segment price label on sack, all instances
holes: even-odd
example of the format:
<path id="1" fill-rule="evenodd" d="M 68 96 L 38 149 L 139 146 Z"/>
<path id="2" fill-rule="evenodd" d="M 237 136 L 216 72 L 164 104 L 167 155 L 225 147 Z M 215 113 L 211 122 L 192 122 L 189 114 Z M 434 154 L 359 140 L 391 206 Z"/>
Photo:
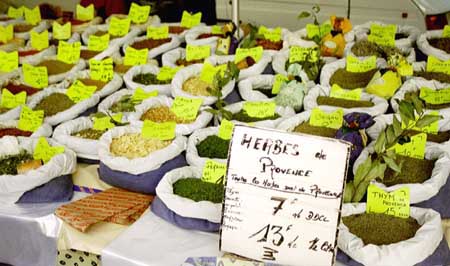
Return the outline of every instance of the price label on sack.
<path id="1" fill-rule="evenodd" d="M 181 68 L 182 67 L 175 67 L 173 68 L 165 66 L 161 68 L 157 75 L 157 80 L 164 81 L 168 80 L 172 80 L 175 75 Z"/>
<path id="2" fill-rule="evenodd" d="M 202 13 L 200 12 L 196 13 L 191 15 L 189 12 L 183 10 L 181 22 L 181 26 L 187 28 L 191 28 L 200 24 L 202 16 Z"/>
<path id="3" fill-rule="evenodd" d="M 322 25 L 308 24 L 306 26 L 307 33 L 307 37 L 310 39 L 312 39 L 316 36 L 320 36 L 318 37 L 321 38 L 331 32 L 332 28 L 331 24 L 327 23 L 323 23 Z"/>
<path id="4" fill-rule="evenodd" d="M 318 48 L 308 47 L 292 46 L 290 47 L 289 58 L 289 62 L 291 63 L 307 61 L 312 62 L 317 62 L 319 59 L 319 52 Z"/>
<path id="5" fill-rule="evenodd" d="M 44 120 L 44 111 L 42 110 L 34 111 L 25 105 L 23 105 L 22 108 L 21 113 L 19 118 L 18 127 L 21 130 L 27 131 L 34 132 L 40 128 Z"/>
<path id="6" fill-rule="evenodd" d="M 97 87 L 95 86 L 87 86 L 77 79 L 68 89 L 66 94 L 70 99 L 76 103 L 77 103 L 90 98 L 97 89 Z"/>
<path id="7" fill-rule="evenodd" d="M 337 84 L 333 84 L 331 88 L 330 95 L 330 97 L 349 100 L 355 101 L 359 101 L 361 98 L 362 89 L 358 89 L 348 90 L 342 88 L 338 85 Z"/>
<path id="8" fill-rule="evenodd" d="M 71 24 L 72 23 L 68 22 L 63 25 L 61 25 L 55 21 L 52 26 L 53 30 L 53 38 L 55 39 L 62 40 L 66 40 L 70 39 L 71 35 Z"/>
<path id="9" fill-rule="evenodd" d="M 140 24 L 145 23 L 148 19 L 150 12 L 151 8 L 149 5 L 141 6 L 135 3 L 132 3 L 130 8 L 129 11 L 128 16 L 132 22 L 136 24 Z"/>
<path id="10" fill-rule="evenodd" d="M 412 76 L 413 74 L 413 68 L 412 64 L 411 64 L 407 62 L 401 62 L 397 67 L 397 72 L 402 76 Z"/>
<path id="11" fill-rule="evenodd" d="M 371 24 L 370 29 L 370 33 L 368 36 L 368 41 L 373 42 L 379 45 L 384 46 L 395 46 L 395 37 L 397 30 L 397 26 L 392 24 L 383 26 L 384 25 L 375 24 Z"/>
<path id="12" fill-rule="evenodd" d="M 126 35 L 129 31 L 131 22 L 129 18 L 120 19 L 116 17 L 112 17 L 109 27 L 108 32 L 110 35 L 115 36 L 121 37 Z"/>
<path id="13" fill-rule="evenodd" d="M 189 61 L 204 59 L 210 56 L 211 52 L 211 47 L 208 45 L 199 46 L 191 45 L 188 44 L 186 47 L 186 60 Z"/>
<path id="14" fill-rule="evenodd" d="M 41 22 L 41 17 L 40 10 L 39 6 L 34 7 L 36 8 L 31 9 L 25 8 L 24 10 L 24 14 L 26 22 L 30 24 L 35 25 Z"/>
<path id="15" fill-rule="evenodd" d="M 234 126 L 234 124 L 230 121 L 226 119 L 222 119 L 221 122 L 218 133 L 218 137 L 222 139 L 227 140 L 231 139 Z"/>
<path id="16" fill-rule="evenodd" d="M 10 92 L 9 90 L 4 88 L 2 91 L 1 97 L 0 106 L 8 109 L 12 109 L 17 107 L 26 103 L 27 95 L 25 91 L 23 91 L 15 95 Z"/>
<path id="17" fill-rule="evenodd" d="M 173 101 L 170 110 L 175 113 L 177 117 L 191 121 L 196 119 L 198 112 L 203 101 L 202 99 L 189 98 L 177 96 Z"/>
<path id="18" fill-rule="evenodd" d="M 281 74 L 277 74 L 276 76 L 275 74 L 274 81 L 272 87 L 272 94 L 276 94 L 275 95 L 279 93 L 282 85 L 289 81 L 289 79 L 288 77 Z"/>
<path id="19" fill-rule="evenodd" d="M 258 34 L 264 36 L 264 39 L 268 40 L 272 42 L 277 42 L 281 41 L 282 33 L 282 31 L 280 27 L 270 30 L 266 27 L 264 26 L 260 26 L 258 30 Z"/>
<path id="20" fill-rule="evenodd" d="M 148 52 L 148 48 L 142 49 L 134 49 L 133 47 L 129 46 L 126 48 L 124 60 L 124 65 L 131 66 L 138 65 L 142 65 L 147 63 Z"/>
<path id="21" fill-rule="evenodd" d="M 8 42 L 13 39 L 14 35 L 13 24 L 11 24 L 7 26 L 0 26 L 0 43 L 4 43 L 4 44 Z"/>
<path id="22" fill-rule="evenodd" d="M 437 134 L 439 130 L 439 121 L 435 121 L 427 126 L 421 128 L 417 127 L 413 127 L 412 129 L 418 131 L 427 133 L 432 134 Z M 406 128 L 411 126 L 414 122 L 413 121 L 409 121 L 409 125 L 407 126 L 403 121 L 402 125 L 402 129 L 406 129 Z M 429 113 L 428 114 L 428 115 L 437 116 L 439 116 L 439 112 L 437 111 L 433 111 Z M 418 115 L 415 120 L 417 121 L 419 119 Z"/>
<path id="23" fill-rule="evenodd" d="M 443 30 L 442 37 L 445 38 L 450 38 L 450 25 L 446 25 Z"/>
<path id="24" fill-rule="evenodd" d="M 442 89 L 438 90 L 434 90 L 430 88 L 425 87 L 421 87 L 420 90 L 419 97 L 425 101 L 427 103 L 436 105 L 439 104 L 443 104 L 450 103 L 450 88 Z"/>
<path id="25" fill-rule="evenodd" d="M 256 101 L 254 102 L 245 102 L 243 106 L 243 110 L 251 117 L 262 118 L 273 117 L 275 114 L 276 105 L 275 102 L 271 101 L 264 102 L 262 101 Z"/>
<path id="26" fill-rule="evenodd" d="M 149 98 L 158 96 L 158 91 L 156 90 L 149 92 L 144 91 L 142 88 L 138 87 L 135 91 L 132 96 L 132 100 L 141 102 Z"/>
<path id="27" fill-rule="evenodd" d="M 151 26 L 147 27 L 147 38 L 155 40 L 164 39 L 169 38 L 169 26 L 167 25 L 161 25 L 163 26 L 157 27 Z"/>
<path id="28" fill-rule="evenodd" d="M 22 67 L 23 75 L 25 83 L 29 85 L 34 88 L 43 88 L 48 86 L 48 78 L 47 69 L 45 66 L 39 67 L 34 67 L 28 64 L 23 64 Z"/>
<path id="29" fill-rule="evenodd" d="M 213 84 L 214 79 L 217 73 L 220 73 L 221 76 L 223 76 L 223 74 L 226 70 L 227 69 L 227 65 L 226 64 L 215 66 L 211 65 L 209 62 L 205 62 L 203 65 L 202 70 L 200 74 L 200 79 L 210 84 Z"/>
<path id="30" fill-rule="evenodd" d="M 35 49 L 40 51 L 49 47 L 49 38 L 48 31 L 46 30 L 40 33 L 38 33 L 33 30 L 30 33 L 31 42 L 31 46 Z"/>
<path id="31" fill-rule="evenodd" d="M 78 20 L 85 21 L 89 21 L 93 19 L 94 17 L 94 6 L 95 5 L 91 4 L 86 7 L 84 7 L 79 4 L 77 4 L 76 9 L 76 17 Z"/>
<path id="32" fill-rule="evenodd" d="M 424 159 L 425 153 L 426 142 L 427 138 L 427 134 L 425 133 L 420 133 L 411 137 L 409 142 L 402 144 L 397 143 L 397 144 L 390 148 L 389 150 L 394 150 L 396 154 L 413 158 L 422 159 Z"/>
<path id="33" fill-rule="evenodd" d="M 342 109 L 339 109 L 333 112 L 329 113 L 327 113 L 323 111 L 319 108 L 314 108 L 311 112 L 309 123 L 312 126 L 321 127 L 325 127 L 334 129 L 338 129 L 342 127 L 343 121 L 343 117 L 344 113 Z"/>
<path id="34" fill-rule="evenodd" d="M 19 61 L 19 56 L 17 51 L 12 52 L 8 53 L 6 52 L 0 51 L 0 72 L 10 72 L 14 70 L 18 69 Z"/>
<path id="35" fill-rule="evenodd" d="M 347 167 L 352 145 L 340 140 L 320 138 L 316 136 L 295 134 L 268 129 L 256 128 L 240 125 L 235 125 L 227 162 L 226 180 L 219 246 L 222 252 L 228 252 L 247 258 L 270 263 L 276 265 L 294 265 L 309 266 L 314 265 L 329 266 L 334 265 L 337 249 L 337 235 Z M 332 168 L 334 173 L 329 175 Z"/>
<path id="36" fill-rule="evenodd" d="M 109 34 L 105 34 L 101 36 L 90 35 L 89 37 L 88 46 L 88 50 L 93 51 L 103 51 L 107 49 L 109 45 L 110 36 Z"/>
<path id="37" fill-rule="evenodd" d="M 175 138 L 176 127 L 176 123 L 172 121 L 173 122 L 169 122 L 157 123 L 150 120 L 146 120 L 143 122 L 142 135 L 145 138 L 149 138 L 163 140 L 171 140 Z"/>
<path id="38" fill-rule="evenodd" d="M 101 130 L 99 131 L 107 130 L 111 129 L 115 127 L 115 125 L 111 120 L 111 119 L 116 122 L 122 122 L 123 115 L 122 113 L 118 113 L 110 117 L 108 116 L 99 118 L 95 117 L 92 119 L 94 120 L 93 127 L 94 130 Z"/>
<path id="39" fill-rule="evenodd" d="M 366 213 L 379 213 L 393 216 L 401 218 L 410 218 L 410 192 L 408 187 L 404 187 L 391 192 L 387 192 L 377 186 L 373 184 L 370 184 L 367 191 L 367 200 Z"/>
<path id="40" fill-rule="evenodd" d="M 264 50 L 262 46 L 256 46 L 258 47 L 250 48 L 239 48 L 236 50 L 235 59 L 235 63 L 237 63 L 243 60 L 247 57 L 251 57 L 252 58 L 257 62 L 261 59 Z"/>
<path id="41" fill-rule="evenodd" d="M 64 41 L 59 41 L 58 46 L 57 56 L 57 60 L 64 62 L 68 64 L 76 64 L 79 60 L 80 58 L 81 44 L 80 42 L 68 43 Z"/>
<path id="42" fill-rule="evenodd" d="M 24 16 L 24 11 L 25 7 L 24 6 L 18 7 L 20 8 L 15 8 L 11 6 L 8 9 L 8 10 L 7 14 L 9 18 L 13 18 L 15 19 L 20 18 Z"/>
<path id="43" fill-rule="evenodd" d="M 95 60 L 93 59 L 89 60 L 90 72 L 90 77 L 94 80 L 100 80 L 106 82 L 107 82 L 113 79 L 114 75 L 113 66 L 113 62 L 112 58 L 106 58 L 108 59 L 100 60 Z"/>
<path id="44" fill-rule="evenodd" d="M 214 34 L 223 34 L 222 27 L 218 25 L 214 25 L 212 26 L 211 27 L 211 33 Z"/>
<path id="45" fill-rule="evenodd" d="M 444 73 L 448 75 L 450 75 L 450 60 L 444 61 L 442 61 L 435 57 L 430 55 L 427 60 L 426 71 L 429 72 L 435 72 Z"/>
<path id="46" fill-rule="evenodd" d="M 36 160 L 41 160 L 45 163 L 49 162 L 56 155 L 64 153 L 65 149 L 63 146 L 58 146 L 52 147 L 47 141 L 44 137 L 40 137 L 35 147 L 33 154 L 33 158 Z"/>
<path id="47" fill-rule="evenodd" d="M 201 179 L 206 182 L 218 184 L 217 183 L 225 183 L 226 167 L 227 165 L 223 163 L 220 163 L 210 159 L 208 159 L 208 161 L 207 159 L 203 168 L 202 175 Z"/>
<path id="48" fill-rule="evenodd" d="M 375 56 L 371 56 L 368 58 L 360 60 L 359 58 L 349 55 L 346 59 L 346 69 L 347 71 L 357 73 L 366 72 L 376 68 L 376 58 Z"/>

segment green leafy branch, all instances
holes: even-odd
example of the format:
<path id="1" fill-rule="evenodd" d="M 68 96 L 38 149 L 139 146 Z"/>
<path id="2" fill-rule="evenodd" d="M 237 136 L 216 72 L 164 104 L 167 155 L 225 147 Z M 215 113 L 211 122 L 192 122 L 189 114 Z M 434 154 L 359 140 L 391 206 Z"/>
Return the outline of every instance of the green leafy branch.
<path id="1" fill-rule="evenodd" d="M 319 35 L 314 36 L 312 40 L 317 44 L 320 46 L 322 41 L 321 39 L 322 33 L 321 34 L 320 24 L 318 20 L 318 15 L 320 11 L 320 6 L 316 4 L 312 7 L 311 12 L 306 11 L 302 11 L 298 16 L 297 18 L 300 20 L 311 17 L 313 18 L 313 24 L 317 26 L 318 26 L 319 34 Z"/>

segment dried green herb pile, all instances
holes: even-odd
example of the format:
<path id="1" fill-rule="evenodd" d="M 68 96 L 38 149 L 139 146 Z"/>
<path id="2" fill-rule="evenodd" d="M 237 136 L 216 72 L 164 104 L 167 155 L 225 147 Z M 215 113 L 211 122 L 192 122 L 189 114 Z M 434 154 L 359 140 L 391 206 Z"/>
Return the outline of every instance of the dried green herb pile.
<path id="1" fill-rule="evenodd" d="M 107 131 L 103 130 L 97 130 L 90 128 L 89 129 L 85 129 L 75 133 L 71 136 L 82 138 L 94 140 L 97 140 Z"/>
<path id="2" fill-rule="evenodd" d="M 188 198 L 196 202 L 205 201 L 209 201 L 215 203 L 222 203 L 224 191 L 223 193 L 224 188 L 222 184 L 217 184 L 205 182 L 198 178 L 185 178 L 179 180 L 173 184 L 173 194 L 186 198 Z"/>
<path id="3" fill-rule="evenodd" d="M 273 116 L 261 118 L 262 117 L 253 117 L 249 116 L 245 110 L 243 109 L 238 112 L 239 113 L 235 113 L 232 115 L 232 119 L 235 120 L 242 122 L 246 122 L 246 123 L 262 121 L 267 120 L 274 120 L 279 118 L 280 116 L 279 114 L 275 113 Z"/>
<path id="4" fill-rule="evenodd" d="M 365 88 L 369 83 L 372 79 L 375 74 L 379 69 L 373 69 L 366 72 L 348 72 L 345 68 L 341 68 L 336 71 L 330 78 L 330 85 L 336 84 L 345 89 L 350 89 Z"/>
<path id="5" fill-rule="evenodd" d="M 209 136 L 199 143 L 196 146 L 199 157 L 210 158 L 226 159 L 228 155 L 228 151 L 230 142 L 230 140 L 225 140 L 215 135 L 210 135 L 212 136 Z"/>
<path id="6" fill-rule="evenodd" d="M 150 73 L 146 73 L 144 74 L 139 74 L 133 77 L 133 82 L 146 85 L 159 85 L 168 84 L 172 81 L 170 80 L 159 80 L 157 79 L 157 75 Z"/>
<path id="7" fill-rule="evenodd" d="M 24 151 L 21 152 L 21 153 L 13 155 L 8 155 L 1 158 L 0 159 L 0 175 L 16 175 L 18 174 L 17 169 L 18 166 L 25 162 L 33 160 L 33 156 L 30 154 Z"/>
<path id="8" fill-rule="evenodd" d="M 139 104 L 142 101 L 137 101 L 132 99 L 132 95 L 125 95 L 121 97 L 119 101 L 115 102 L 110 108 L 110 109 L 113 113 L 130 112 L 134 112 L 135 110 L 135 106 Z"/>
<path id="9" fill-rule="evenodd" d="M 450 38 L 435 38 L 433 39 L 429 39 L 428 41 L 430 45 L 438 49 L 445 51 L 446 53 L 450 53 Z"/>
<path id="10" fill-rule="evenodd" d="M 351 108 L 372 107 L 374 106 L 374 103 L 370 101 L 360 100 L 361 101 L 350 100 L 325 96 L 319 96 L 317 99 L 317 104 L 320 105 L 337 106 L 335 107 Z"/>
<path id="11" fill-rule="evenodd" d="M 58 113 L 66 110 L 70 108 L 74 105 L 75 105 L 75 102 L 70 99 L 66 94 L 60 93 L 54 93 L 46 97 L 39 102 L 34 109 L 35 110 L 42 110 L 44 111 L 44 115 L 45 117 L 52 116 Z"/>
<path id="12" fill-rule="evenodd" d="M 296 132 L 313 135 L 325 137 L 334 138 L 335 137 L 338 130 L 336 129 L 324 127 L 320 127 L 309 125 L 311 124 L 304 122 L 306 123 L 299 124 L 296 128 L 295 126 L 294 132 Z"/>
<path id="13" fill-rule="evenodd" d="M 435 72 L 417 71 L 419 72 L 414 72 L 414 76 L 419 77 L 421 77 L 428 80 L 436 80 L 442 83 L 450 83 L 450 75 L 443 73 L 439 72 Z"/>
<path id="14" fill-rule="evenodd" d="M 396 161 L 398 164 L 402 163 L 402 170 L 399 174 L 389 168 L 385 171 L 385 175 L 383 180 L 378 180 L 387 186 L 391 186 L 399 184 L 416 183 L 422 183 L 429 179 L 431 176 L 433 168 L 434 168 L 435 160 L 426 160 L 413 158 L 405 156 L 397 155 Z"/>

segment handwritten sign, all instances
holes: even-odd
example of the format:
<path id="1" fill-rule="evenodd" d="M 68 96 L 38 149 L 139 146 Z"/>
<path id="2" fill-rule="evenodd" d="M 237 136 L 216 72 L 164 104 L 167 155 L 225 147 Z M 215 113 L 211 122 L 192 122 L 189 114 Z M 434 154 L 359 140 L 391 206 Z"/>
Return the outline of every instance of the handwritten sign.
<path id="1" fill-rule="evenodd" d="M 280 265 L 299 265 L 303 266 L 320 265 L 334 265 L 335 255 L 337 251 L 337 228 L 343 195 L 343 189 L 351 146 L 338 140 L 326 139 L 305 135 L 300 135 L 272 130 L 235 125 L 228 161 L 224 207 L 220 238 L 220 251 L 233 253 L 248 258 Z M 333 169 L 332 176 L 329 169 Z"/>
<path id="2" fill-rule="evenodd" d="M 309 123 L 310 125 L 320 127 L 325 127 L 329 128 L 338 129 L 342 127 L 343 121 L 343 117 L 344 113 L 342 109 L 339 109 L 333 112 L 329 113 L 327 113 L 323 111 L 319 108 L 314 108 L 311 112 Z"/>
<path id="3" fill-rule="evenodd" d="M 371 183 L 368 188 L 367 195 L 367 202 L 366 213 L 380 213 L 397 217 L 404 218 L 410 218 L 410 192 L 408 187 L 401 188 L 396 190 L 392 192 L 386 192 L 382 189 Z"/>
<path id="4" fill-rule="evenodd" d="M 162 25 L 164 26 L 157 27 L 151 26 L 147 27 L 147 38 L 156 40 L 160 39 L 164 39 L 169 38 L 169 26 L 167 25 Z"/>
<path id="5" fill-rule="evenodd" d="M 217 73 L 220 73 L 223 77 L 223 74 L 226 70 L 227 69 L 227 65 L 225 64 L 217 66 L 214 66 L 209 63 L 210 62 L 205 62 L 203 65 L 202 70 L 200 74 L 200 79 L 210 84 L 212 84 Z"/>
<path id="6" fill-rule="evenodd" d="M 147 63 L 148 52 L 148 48 L 142 49 L 134 49 L 133 47 L 129 46 L 126 48 L 124 60 L 124 65 L 130 66 L 137 65 L 142 65 Z"/>
<path id="7" fill-rule="evenodd" d="M 227 164 L 220 163 L 210 159 L 208 159 L 205 164 L 203 168 L 202 174 L 202 178 L 201 179 L 206 182 L 215 183 L 220 183 L 221 180 L 225 181 L 226 169 Z"/>
<path id="8" fill-rule="evenodd" d="M 277 42 L 281 41 L 282 33 L 282 31 L 280 27 L 270 30 L 266 27 L 264 26 L 260 26 L 258 29 L 258 34 L 264 36 L 264 39 L 268 40 L 272 42 Z"/>
<path id="9" fill-rule="evenodd" d="M 376 57 L 374 56 L 364 59 L 361 60 L 356 57 L 349 55 L 346 59 L 346 70 L 350 72 L 355 72 L 359 73 L 362 72 L 366 72 L 376 68 Z"/>
<path id="10" fill-rule="evenodd" d="M 392 24 L 383 26 L 378 24 L 371 24 L 370 30 L 370 34 L 368 36 L 368 41 L 373 42 L 379 45 L 386 46 L 395 46 L 395 35 L 397 31 L 397 26 Z"/>
<path id="11" fill-rule="evenodd" d="M 47 141 L 44 137 L 40 137 L 37 144 L 36 145 L 33 154 L 33 158 L 36 160 L 41 160 L 45 163 L 47 163 L 56 155 L 64 153 L 65 149 L 63 146 L 58 146 L 52 147 Z"/>
<path id="12" fill-rule="evenodd" d="M 308 47 L 292 46 L 290 47 L 289 58 L 289 62 L 291 63 L 308 61 L 311 62 L 317 62 L 319 59 L 319 52 L 318 48 Z"/>
<path id="13" fill-rule="evenodd" d="M 70 99 L 76 103 L 77 103 L 90 98 L 95 91 L 97 90 L 97 86 L 88 86 L 84 85 L 81 81 L 77 80 L 68 88 L 67 93 L 67 95 Z"/>
<path id="14" fill-rule="evenodd" d="M 435 57 L 430 55 L 427 60 L 426 71 L 429 72 L 435 72 L 444 73 L 448 75 L 450 75 L 450 60 L 444 61 L 442 61 Z"/>
<path id="15" fill-rule="evenodd" d="M 99 118 L 95 117 L 92 119 L 94 120 L 93 127 L 94 130 L 99 130 L 101 131 L 111 129 L 115 127 L 115 124 L 110 120 L 112 119 L 117 122 L 121 122 L 123 117 L 123 115 L 122 113 L 118 113 L 110 117 L 108 116 Z"/>
<path id="16" fill-rule="evenodd" d="M 274 80 L 272 87 L 272 94 L 278 94 L 280 91 L 282 85 L 289 81 L 289 79 L 288 77 L 281 74 L 276 74 Z"/>
<path id="17" fill-rule="evenodd" d="M 145 120 L 143 124 L 142 132 L 142 136 L 145 138 L 150 138 L 162 140 L 170 140 L 175 138 L 175 134 L 176 124 L 175 122 L 171 122 L 157 123 L 149 120 Z"/>
<path id="18" fill-rule="evenodd" d="M 102 51 L 106 50 L 109 46 L 109 42 L 110 38 L 109 34 L 105 34 L 101 36 L 91 35 L 89 37 L 88 46 L 88 50 L 93 51 Z"/>
<path id="19" fill-rule="evenodd" d="M 43 88 L 48 86 L 48 78 L 47 69 L 45 66 L 39 67 L 34 67 L 31 65 L 27 64 L 23 64 L 22 67 L 23 75 L 25 83 L 35 88 Z"/>
<path id="20" fill-rule="evenodd" d="M 175 75 L 181 68 L 182 67 L 175 67 L 173 68 L 165 66 L 161 68 L 157 75 L 157 79 L 163 81 L 168 80 L 172 80 L 172 79 Z"/>
<path id="21" fill-rule="evenodd" d="M 308 39 L 312 39 L 316 36 L 320 36 L 318 37 L 321 38 L 331 32 L 332 28 L 331 24 L 327 23 L 325 23 L 321 25 L 309 24 L 306 25 L 307 35 Z"/>
<path id="22" fill-rule="evenodd" d="M 40 128 L 44 120 L 44 111 L 42 110 L 34 111 L 25 105 L 23 105 L 19 119 L 18 125 L 18 129 L 26 131 L 34 132 Z"/>
<path id="23" fill-rule="evenodd" d="M 35 49 L 40 50 L 38 51 L 45 49 L 49 47 L 49 40 L 48 31 L 46 30 L 40 33 L 38 33 L 33 30 L 30 33 L 31 42 L 31 46 Z"/>
<path id="24" fill-rule="evenodd" d="M 24 11 L 25 19 L 27 23 L 34 25 L 39 24 L 37 23 L 41 22 L 41 17 L 40 10 L 39 6 L 34 7 L 36 8 L 31 9 L 25 8 Z"/>
<path id="25" fill-rule="evenodd" d="M 13 39 L 14 35 L 13 25 L 11 24 L 7 26 L 0 26 L 0 43 L 6 43 Z"/>
<path id="26" fill-rule="evenodd" d="M 71 24 L 72 23 L 68 22 L 63 25 L 61 25 L 57 22 L 53 22 L 53 37 L 54 39 L 63 40 L 68 40 L 71 36 Z"/>
<path id="27" fill-rule="evenodd" d="M 70 64 L 74 64 L 78 62 L 80 58 L 81 44 L 80 42 L 68 43 L 64 41 L 59 41 L 58 45 L 57 56 L 57 60 Z"/>
<path id="28" fill-rule="evenodd" d="M 76 17 L 78 20 L 85 21 L 89 21 L 93 19 L 94 17 L 94 6 L 95 5 L 91 4 L 86 7 L 80 6 L 82 5 L 77 4 L 76 9 Z"/>
<path id="29" fill-rule="evenodd" d="M 186 60 L 189 61 L 204 59 L 210 56 L 211 52 L 211 47 L 208 45 L 199 46 L 191 45 L 187 45 L 186 48 Z"/>
<path id="30" fill-rule="evenodd" d="M 202 13 L 200 12 L 197 13 L 192 15 L 188 12 L 183 10 L 181 22 L 181 26 L 187 28 L 191 28 L 200 24 L 202 16 Z"/>
<path id="31" fill-rule="evenodd" d="M 0 72 L 10 72 L 17 69 L 19 64 L 19 59 L 18 52 L 16 51 L 8 53 L 6 52 L 0 51 Z"/>
<path id="32" fill-rule="evenodd" d="M 408 157 L 420 159 L 424 159 L 425 154 L 425 150 L 427 137 L 426 133 L 421 133 L 411 137 L 410 142 L 402 144 L 397 144 L 391 148 L 389 149 L 393 149 L 397 154 Z"/>
<path id="33" fill-rule="evenodd" d="M 426 103 L 433 104 L 445 104 L 450 102 L 450 88 L 442 89 L 438 90 L 434 90 L 430 88 L 424 87 L 423 86 L 420 90 L 419 97 L 425 101 Z"/>
<path id="34" fill-rule="evenodd" d="M 113 61 L 111 57 L 103 60 L 95 60 L 93 59 L 89 60 L 90 72 L 90 77 L 94 80 L 100 80 L 106 82 L 107 82 L 113 79 L 114 75 L 113 65 Z"/>
<path id="35" fill-rule="evenodd" d="M 265 118 L 274 116 L 275 112 L 276 105 L 274 101 L 262 102 L 264 101 L 259 102 L 255 101 L 256 102 L 245 102 L 243 106 L 243 109 L 250 117 Z"/>
<path id="36" fill-rule="evenodd" d="M 20 8 L 15 8 L 11 6 L 8 9 L 8 10 L 7 14 L 9 18 L 13 18 L 15 19 L 20 18 L 24 16 L 24 6 L 18 7 Z"/>
<path id="37" fill-rule="evenodd" d="M 135 91 L 132 96 L 132 100 L 141 102 L 149 98 L 158 96 L 158 91 L 156 90 L 149 92 L 144 91 L 143 89 L 138 87 Z"/>
<path id="38" fill-rule="evenodd" d="M 231 139 L 234 127 L 234 124 L 230 121 L 226 119 L 222 119 L 221 122 L 218 133 L 218 137 L 222 139 L 228 140 Z"/>
<path id="39" fill-rule="evenodd" d="M 126 35 L 129 31 L 131 22 L 129 18 L 120 19 L 116 17 L 112 17 L 111 21 L 109 26 L 108 33 L 113 36 L 117 36 L 121 37 Z"/>
<path id="40" fill-rule="evenodd" d="M 173 101 L 171 107 L 171 111 L 174 112 L 177 117 L 186 119 L 187 120 L 195 120 L 203 100 L 201 99 L 188 98 L 184 97 L 177 96 Z"/>
<path id="41" fill-rule="evenodd" d="M 131 20 L 132 22 L 136 24 L 140 24 L 145 23 L 148 19 L 150 12 L 151 7 L 149 5 L 141 6 L 135 3 L 132 3 L 130 8 L 128 16 Z"/>
<path id="42" fill-rule="evenodd" d="M 361 97 L 362 89 L 358 89 L 348 90 L 342 88 L 338 85 L 337 84 L 333 84 L 331 88 L 330 95 L 330 97 L 344 99 L 348 100 L 359 101 Z"/>
<path id="43" fill-rule="evenodd" d="M 0 106 L 8 109 L 12 109 L 17 107 L 26 103 L 26 101 L 27 95 L 25 91 L 23 91 L 15 95 L 11 93 L 8 89 L 3 89 L 1 95 Z"/>
<path id="44" fill-rule="evenodd" d="M 445 26 L 442 33 L 442 37 L 445 38 L 450 38 L 450 25 L 445 25 Z"/>
<path id="45" fill-rule="evenodd" d="M 236 50 L 235 59 L 235 63 L 237 63 L 243 60 L 247 57 L 251 57 L 252 58 L 257 62 L 261 59 L 264 50 L 262 46 L 256 46 L 258 47 L 250 48 L 239 48 Z"/>

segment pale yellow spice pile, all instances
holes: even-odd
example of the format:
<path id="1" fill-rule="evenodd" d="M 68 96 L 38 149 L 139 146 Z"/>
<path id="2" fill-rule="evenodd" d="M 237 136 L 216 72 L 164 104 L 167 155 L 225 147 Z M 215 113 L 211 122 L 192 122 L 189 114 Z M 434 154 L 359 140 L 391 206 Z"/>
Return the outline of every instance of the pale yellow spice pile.
<path id="1" fill-rule="evenodd" d="M 114 156 L 118 156 L 125 157 L 129 159 L 133 159 L 147 156 L 153 152 L 164 148 L 171 144 L 171 140 L 164 141 L 157 139 L 149 139 L 145 138 L 139 133 L 128 133 L 113 139 L 110 146 L 110 151 Z"/>

